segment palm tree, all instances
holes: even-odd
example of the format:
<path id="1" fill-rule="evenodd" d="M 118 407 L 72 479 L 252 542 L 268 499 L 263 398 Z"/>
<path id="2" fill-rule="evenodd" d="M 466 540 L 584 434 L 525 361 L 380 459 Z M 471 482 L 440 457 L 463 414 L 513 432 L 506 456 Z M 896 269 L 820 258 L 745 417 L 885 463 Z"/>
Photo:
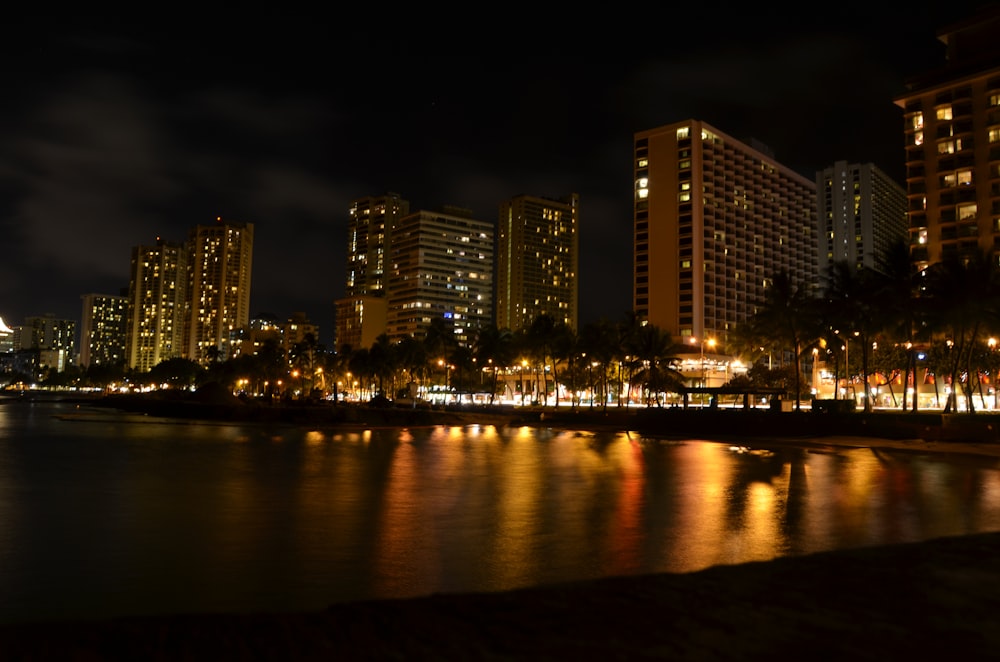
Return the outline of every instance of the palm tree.
<path id="1" fill-rule="evenodd" d="M 889 245 L 879 259 L 874 289 L 877 303 L 875 308 L 876 316 L 890 343 L 904 347 L 906 351 L 906 361 L 903 371 L 903 387 L 902 410 L 907 410 L 906 388 L 913 374 L 914 387 L 912 412 L 916 412 L 918 408 L 916 367 L 917 355 L 917 342 L 921 326 L 921 301 L 917 296 L 918 273 L 910 257 L 909 247 L 903 239 Z"/>
<path id="2" fill-rule="evenodd" d="M 880 314 L 880 300 L 876 273 L 866 268 L 858 269 L 845 260 L 831 263 L 823 300 L 820 306 L 821 311 L 830 317 L 822 327 L 837 326 L 846 329 L 850 332 L 845 342 L 849 342 L 851 335 L 858 338 L 862 351 L 862 382 L 864 390 L 863 405 L 866 412 L 871 412 L 868 360 L 871 339 L 875 336 L 884 324 L 884 319 Z"/>
<path id="3" fill-rule="evenodd" d="M 427 374 L 428 366 L 428 359 L 425 345 L 413 336 L 409 335 L 402 338 L 396 343 L 395 350 L 396 361 L 399 368 L 407 374 L 407 386 L 419 384 Z M 410 392 L 409 397 L 415 397 L 415 393 Z"/>
<path id="4" fill-rule="evenodd" d="M 757 332 L 772 337 L 793 354 L 795 371 L 794 386 L 797 411 L 801 411 L 801 355 L 803 348 L 815 338 L 817 329 L 815 300 L 807 294 L 805 290 L 794 283 L 786 270 L 780 270 L 769 282 L 769 286 L 765 292 L 765 300 L 754 316 L 753 323 L 757 325 Z"/>
<path id="5" fill-rule="evenodd" d="M 512 365 L 514 356 L 513 347 L 513 335 L 509 329 L 500 329 L 494 323 L 478 328 L 473 345 L 473 352 L 480 369 L 490 368 L 491 377 L 490 404 L 492 405 L 497 392 L 499 371 L 504 371 Z"/>
<path id="6" fill-rule="evenodd" d="M 543 313 L 532 319 L 526 330 L 525 338 L 538 371 L 541 373 L 542 384 L 539 390 L 541 395 L 540 400 L 543 408 L 547 399 L 548 389 L 548 378 L 545 368 L 548 363 L 549 358 L 553 356 L 554 342 L 557 324 L 552 316 Z"/>
<path id="7" fill-rule="evenodd" d="M 675 367 L 677 346 L 672 340 L 670 334 L 651 324 L 638 328 L 632 349 L 637 363 L 640 367 L 639 375 L 645 391 L 647 407 L 655 397 L 657 406 L 661 406 L 660 394 L 667 390 L 680 391 L 683 387 L 684 380 Z"/>
<path id="8" fill-rule="evenodd" d="M 388 380 L 390 391 L 394 389 L 394 377 L 398 364 L 394 343 L 387 334 L 382 333 L 375 340 L 369 350 L 369 359 L 371 368 L 377 383 L 377 395 L 385 397 L 387 392 L 385 384 Z"/>
<path id="9" fill-rule="evenodd" d="M 581 351 L 585 352 L 589 363 L 588 378 L 593 393 L 599 393 L 602 397 L 602 407 L 606 412 L 609 389 L 609 376 L 611 375 L 617 354 L 618 330 L 616 325 L 606 318 L 602 318 L 597 321 L 586 325 L 582 329 L 580 335 L 580 343 Z M 591 406 L 594 406 L 592 397 Z"/>
<path id="10" fill-rule="evenodd" d="M 968 411 L 974 413 L 973 392 L 973 371 L 972 358 L 976 347 L 982 340 L 988 328 L 996 328 L 1000 313 L 998 305 L 998 278 L 987 253 L 980 251 L 968 256 L 948 258 L 927 268 L 926 287 L 921 295 L 933 306 L 932 328 L 951 342 L 949 371 L 952 387 L 945 409 L 946 413 L 957 407 L 957 385 L 962 384 Z"/>

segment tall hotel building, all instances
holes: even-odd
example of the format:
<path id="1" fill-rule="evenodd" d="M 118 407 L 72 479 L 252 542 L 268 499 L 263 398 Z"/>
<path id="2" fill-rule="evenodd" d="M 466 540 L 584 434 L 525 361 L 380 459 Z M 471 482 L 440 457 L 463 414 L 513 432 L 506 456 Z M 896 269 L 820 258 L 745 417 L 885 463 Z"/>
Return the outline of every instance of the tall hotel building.
<path id="1" fill-rule="evenodd" d="M 953 256 L 965 256 L 981 251 L 991 255 L 995 265 L 1000 244 L 1000 39 L 1000 13 L 995 10 L 939 31 L 938 37 L 946 46 L 947 64 L 937 70 L 915 77 L 908 82 L 906 93 L 896 99 L 896 104 L 903 109 L 910 248 L 912 261 L 919 270 Z"/>
<path id="2" fill-rule="evenodd" d="M 248 325 L 249 314 L 254 228 L 253 223 L 231 223 L 217 219 L 216 223 L 195 226 L 190 233 L 188 243 L 189 260 L 188 293 L 184 329 L 185 357 L 200 363 L 206 363 L 216 358 L 224 360 L 229 357 L 236 332 Z"/>
<path id="3" fill-rule="evenodd" d="M 579 267 L 578 232 L 579 195 L 573 194 L 559 199 L 520 195 L 501 203 L 496 233 L 496 256 L 494 305 L 496 326 L 516 331 L 527 326 L 536 318 L 544 313 L 574 329 L 578 326 Z"/>
<path id="4" fill-rule="evenodd" d="M 127 296 L 96 294 L 82 295 L 83 305 L 81 318 L 80 365 L 84 367 L 100 365 L 107 366 L 125 363 L 127 315 Z"/>
<path id="5" fill-rule="evenodd" d="M 349 346 L 355 349 L 370 347 L 377 337 L 386 331 L 388 303 L 386 297 L 388 252 L 393 230 L 401 218 L 409 213 L 409 203 L 393 192 L 380 196 L 369 196 L 353 201 L 349 211 L 347 265 L 345 296 L 335 301 L 336 323 L 336 348 Z"/>
<path id="6" fill-rule="evenodd" d="M 421 337 L 433 318 L 442 317 L 451 323 L 457 344 L 468 346 L 476 330 L 493 322 L 492 290 L 493 280 L 494 221 L 477 221 L 468 210 L 446 206 L 441 212 L 419 211 L 400 218 L 392 233 L 389 264 L 387 333 L 393 340 L 409 335 Z"/>
<path id="7" fill-rule="evenodd" d="M 168 242 L 158 239 L 155 246 L 134 246 L 131 259 L 126 330 L 126 350 L 127 366 L 140 372 L 146 372 L 164 360 L 182 356 L 184 314 L 187 291 L 188 254 L 183 244 Z"/>
<path id="8" fill-rule="evenodd" d="M 817 212 L 820 224 L 818 252 L 818 270 L 821 280 L 829 273 L 829 267 L 835 262 L 846 262 L 856 269 L 880 269 L 882 258 L 891 244 L 907 238 L 906 191 L 874 164 L 851 164 L 840 160 L 816 175 L 817 199 Z"/>
<path id="9" fill-rule="evenodd" d="M 783 269 L 799 286 L 811 288 L 817 285 L 816 183 L 779 164 L 764 146 L 752 146 L 734 139 L 702 121 L 688 120 L 634 134 L 634 311 L 640 319 L 658 326 L 683 343 L 713 341 L 724 353 L 729 332 L 752 316 L 763 299 L 770 279 Z"/>

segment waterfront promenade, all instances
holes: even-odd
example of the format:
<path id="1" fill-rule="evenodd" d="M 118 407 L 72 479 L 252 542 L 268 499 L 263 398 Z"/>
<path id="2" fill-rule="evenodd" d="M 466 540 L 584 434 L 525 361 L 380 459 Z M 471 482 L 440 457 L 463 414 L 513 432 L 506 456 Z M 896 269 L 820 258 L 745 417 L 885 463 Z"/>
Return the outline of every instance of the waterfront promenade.
<path id="1" fill-rule="evenodd" d="M 430 408 L 381 407 L 353 404 L 245 401 L 211 389 L 191 395 L 119 395 L 88 399 L 89 404 L 154 415 L 196 419 L 350 427 L 453 425 L 539 426 L 569 429 L 627 431 L 655 437 L 690 437 L 712 439 L 794 439 L 848 437 L 917 442 L 945 446 L 966 443 L 1000 447 L 1000 413 L 943 414 L 939 411 L 904 412 L 900 411 L 855 412 L 773 411 L 768 408 L 692 408 L 558 407 L 462 406 Z"/>

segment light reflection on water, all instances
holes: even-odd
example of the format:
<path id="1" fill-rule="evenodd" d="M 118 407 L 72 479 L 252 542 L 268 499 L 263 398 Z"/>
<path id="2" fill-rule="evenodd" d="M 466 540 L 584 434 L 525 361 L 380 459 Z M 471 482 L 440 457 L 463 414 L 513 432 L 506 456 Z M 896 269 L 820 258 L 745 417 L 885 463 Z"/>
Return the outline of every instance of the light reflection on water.
<path id="1" fill-rule="evenodd" d="M 356 431 L 182 423 L 75 409 L 64 404 L 0 404 L 0 610 L 0 621 L 113 616 L 145 613 L 319 609 L 335 601 L 491 590 L 611 575 L 691 571 L 718 564 L 740 563 L 809 552 L 1000 530 L 1000 468 L 995 458 L 942 456 L 862 449 L 819 452 L 786 446 L 740 447 L 705 440 L 665 441 L 626 434 L 470 426 Z"/>

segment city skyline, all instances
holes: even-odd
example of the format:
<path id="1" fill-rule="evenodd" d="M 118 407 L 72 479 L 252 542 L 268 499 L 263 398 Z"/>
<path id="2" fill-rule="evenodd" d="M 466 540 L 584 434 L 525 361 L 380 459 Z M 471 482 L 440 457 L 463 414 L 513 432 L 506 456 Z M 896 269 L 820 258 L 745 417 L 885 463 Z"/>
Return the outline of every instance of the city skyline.
<path id="1" fill-rule="evenodd" d="M 2 144 L 0 315 L 9 325 L 46 313 L 79 320 L 81 295 L 91 292 L 115 294 L 127 285 L 130 249 L 161 237 L 181 241 L 188 227 L 220 217 L 257 226 L 250 314 L 303 312 L 320 327 L 321 341 L 332 345 L 334 300 L 343 296 L 349 200 L 397 191 L 417 209 L 436 209 L 446 204 L 469 208 L 478 219 L 496 220 L 499 203 L 516 195 L 557 197 L 573 190 L 580 194 L 580 288 L 580 324 L 602 317 L 617 319 L 631 308 L 631 149 L 633 133 L 695 116 L 738 138 L 756 138 L 771 147 L 777 160 L 808 178 L 837 161 L 873 163 L 900 182 L 904 165 L 902 110 L 892 103 L 907 77 L 938 65 L 943 51 L 933 33 L 966 16 L 961 3 L 952 17 L 902 17 L 889 9 L 866 14 L 864 25 L 836 16 L 828 23 L 782 16 L 737 16 L 711 39 L 697 29 L 657 47 L 639 47 L 634 60 L 598 49 L 587 55 L 544 48 L 528 59 L 503 59 L 468 45 L 467 58 L 453 60 L 444 48 L 413 54 L 403 38 L 381 50 L 377 60 L 357 56 L 358 37 L 319 43 L 320 26 L 251 50 L 233 34 L 181 32 L 172 38 L 86 23 L 20 34 L 4 46 L 12 66 L 7 107 L 0 113 L 8 138 Z M 325 79 L 292 64 L 298 58 L 320 58 L 330 66 Z"/>

